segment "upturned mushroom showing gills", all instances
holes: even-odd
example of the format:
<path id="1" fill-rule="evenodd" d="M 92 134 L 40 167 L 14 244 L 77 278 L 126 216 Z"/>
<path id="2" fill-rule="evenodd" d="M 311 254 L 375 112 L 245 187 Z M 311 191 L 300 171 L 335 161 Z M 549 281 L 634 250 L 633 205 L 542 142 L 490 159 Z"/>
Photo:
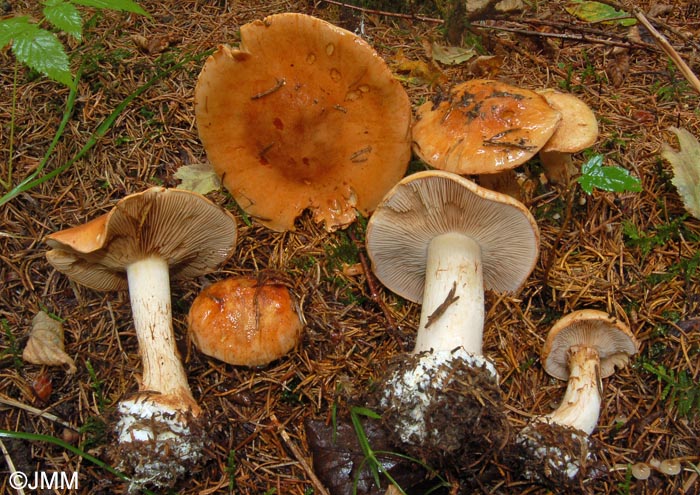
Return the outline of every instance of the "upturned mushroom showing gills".
<path id="1" fill-rule="evenodd" d="M 454 86 L 445 93 L 440 93 L 417 109 L 412 133 L 415 153 L 424 161 L 435 168 L 464 175 L 496 174 L 513 168 L 533 157 L 554 133 L 561 119 L 560 113 L 551 107 L 544 97 L 535 92 L 498 81 L 485 79 L 474 79 Z"/>
<path id="2" fill-rule="evenodd" d="M 195 88 L 195 114 L 198 133 L 209 160 L 240 207 L 262 224 L 276 231 L 293 230 L 295 219 L 305 210 L 309 210 L 315 220 L 329 230 L 341 228 L 354 221 L 357 211 L 367 216 L 388 190 L 404 175 L 411 156 L 411 106 L 406 92 L 379 55 L 363 40 L 352 33 L 320 19 L 297 13 L 282 13 L 240 26 L 241 42 L 237 49 L 223 45 L 204 63 Z"/>
<path id="3" fill-rule="evenodd" d="M 524 205 L 509 196 L 489 191 L 458 175 L 440 171 L 428 171 L 407 176 L 390 191 L 369 220 L 366 237 L 367 249 L 375 275 L 387 288 L 408 300 L 422 304 L 419 325 L 414 349 L 387 372 L 375 402 L 383 411 L 383 419 L 401 446 L 422 458 L 440 459 L 448 456 L 464 454 L 478 457 L 486 451 L 498 448 L 507 439 L 508 429 L 499 388 L 496 367 L 482 353 L 484 318 L 484 288 L 507 292 L 518 290 L 534 268 L 539 249 L 539 232 L 535 221 Z"/>
<path id="4" fill-rule="evenodd" d="M 135 487 L 144 484 L 166 487 L 171 485 L 200 459 L 205 442 L 202 427 L 202 411 L 193 397 L 176 346 L 171 313 L 170 279 L 190 278 L 209 272 L 231 256 L 237 238 L 236 223 L 232 215 L 198 194 L 183 190 L 156 187 L 122 198 L 110 212 L 83 225 L 50 234 L 45 240 L 52 249 L 46 253 L 47 260 L 58 270 L 77 282 L 96 290 L 120 290 L 128 288 L 143 371 L 138 393 L 120 402 L 118 409 L 119 418 L 116 428 L 118 438 L 117 457 L 120 461 L 119 468 L 126 471 Z"/>
<path id="5" fill-rule="evenodd" d="M 637 352 L 638 344 L 630 330 L 624 323 L 602 311 L 588 309 L 576 311 L 559 320 L 549 331 L 542 353 L 542 363 L 546 372 L 557 379 L 567 380 L 566 392 L 558 408 L 553 412 L 535 419 L 518 434 L 516 442 L 521 451 L 523 473 L 526 478 L 548 485 L 560 487 L 581 482 L 586 474 L 593 476 L 598 471 L 596 449 L 589 436 L 594 431 L 599 417 L 603 391 L 602 380 L 627 364 L 629 357 Z"/>
<path id="6" fill-rule="evenodd" d="M 252 367 L 264 366 L 290 352 L 300 341 L 303 328 L 302 320 L 295 300 L 286 286 L 274 280 L 262 280 L 252 277 L 232 277 L 216 282 L 203 289 L 193 302 L 188 315 L 188 327 L 190 337 L 197 349 L 207 355 L 233 365 Z"/>

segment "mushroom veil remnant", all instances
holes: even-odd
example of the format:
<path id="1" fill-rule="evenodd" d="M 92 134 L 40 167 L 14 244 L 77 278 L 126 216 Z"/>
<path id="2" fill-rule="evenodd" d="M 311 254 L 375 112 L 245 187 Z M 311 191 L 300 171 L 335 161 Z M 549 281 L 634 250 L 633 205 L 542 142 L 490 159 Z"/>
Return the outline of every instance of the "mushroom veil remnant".
<path id="1" fill-rule="evenodd" d="M 379 407 L 385 411 L 383 417 L 400 444 L 419 455 L 437 458 L 459 454 L 482 456 L 484 451 L 498 449 L 507 438 L 508 426 L 502 403 L 495 366 L 482 353 L 484 317 L 484 288 L 507 292 L 518 290 L 534 268 L 539 249 L 539 232 L 534 219 L 523 205 L 509 196 L 489 191 L 462 177 L 448 172 L 430 171 L 407 176 L 389 192 L 370 219 L 367 230 L 367 249 L 375 275 L 389 289 L 410 301 L 423 303 L 414 351 L 389 372 L 379 392 Z"/>
<path id="2" fill-rule="evenodd" d="M 295 219 L 307 208 L 315 220 L 331 231 L 354 222 L 357 210 L 367 216 L 386 193 L 405 173 L 411 154 L 411 107 L 407 94 L 380 56 L 362 39 L 323 20 L 299 13 L 282 13 L 241 26 L 241 42 L 237 50 L 222 44 L 206 62 L 199 76 L 195 91 L 195 117 L 199 135 L 210 162 L 242 209 L 265 226 L 278 231 L 293 229 Z"/>
<path id="3" fill-rule="evenodd" d="M 638 344 L 630 330 L 624 323 L 602 311 L 588 309 L 573 312 L 561 319 L 550 329 L 542 353 L 542 363 L 546 372 L 557 379 L 567 380 L 567 389 L 559 407 L 551 413 L 535 419 L 519 433 L 516 443 L 522 448 L 523 468 L 525 476 L 548 485 L 561 487 L 580 480 L 579 471 L 588 469 L 589 473 L 596 470 L 597 458 L 594 445 L 589 436 L 597 425 L 602 399 L 602 379 L 612 375 L 617 369 L 625 366 L 631 356 L 637 352 Z"/>
<path id="4" fill-rule="evenodd" d="M 77 282 L 96 290 L 119 290 L 128 288 L 143 371 L 138 393 L 118 405 L 119 420 L 117 425 L 119 469 L 125 470 L 135 485 L 146 484 L 163 487 L 170 486 L 200 459 L 204 445 L 204 433 L 201 427 L 201 409 L 193 397 L 176 346 L 171 313 L 170 279 L 190 278 L 209 272 L 231 256 L 237 237 L 235 220 L 232 215 L 198 194 L 183 190 L 155 187 L 121 199 L 110 212 L 83 225 L 50 234 L 45 240 L 52 249 L 46 253 L 47 260 L 58 270 Z"/>

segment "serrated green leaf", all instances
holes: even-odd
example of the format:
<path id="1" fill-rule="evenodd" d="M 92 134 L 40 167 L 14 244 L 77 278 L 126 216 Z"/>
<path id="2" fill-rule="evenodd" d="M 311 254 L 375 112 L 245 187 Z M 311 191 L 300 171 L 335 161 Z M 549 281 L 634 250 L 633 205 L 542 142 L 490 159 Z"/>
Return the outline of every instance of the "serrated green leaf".
<path id="1" fill-rule="evenodd" d="M 603 155 L 595 155 L 581 166 L 581 175 L 578 179 L 579 184 L 586 193 L 591 194 L 594 188 L 610 192 L 637 192 L 642 191 L 641 182 L 638 178 L 631 176 L 629 172 L 624 168 L 613 166 L 602 166 L 603 159 Z"/>
<path id="2" fill-rule="evenodd" d="M 676 188 L 688 212 L 696 218 L 700 218 L 700 143 L 688 130 L 671 127 L 670 129 L 678 138 L 680 150 L 676 151 L 664 142 L 661 154 L 672 166 L 674 176 L 671 181 Z"/>
<path id="3" fill-rule="evenodd" d="M 565 7 L 568 13 L 585 21 L 593 23 L 609 23 L 607 24 L 617 23 L 623 26 L 631 26 L 637 23 L 636 19 L 630 17 L 628 13 L 617 10 L 611 6 L 599 2 L 582 0 L 573 0 L 573 2 Z"/>
<path id="4" fill-rule="evenodd" d="M 63 0 L 46 0 L 44 3 L 43 13 L 47 21 L 58 29 L 63 31 L 79 41 L 82 39 L 82 18 L 77 8 L 72 4 Z"/>
<path id="5" fill-rule="evenodd" d="M 36 29 L 36 25 L 30 22 L 28 17 L 24 16 L 20 16 L 11 18 L 0 20 L 0 49 L 8 45 L 12 40 L 26 32 Z"/>
<path id="6" fill-rule="evenodd" d="M 69 0 L 74 4 L 89 7 L 112 10 L 136 13 L 142 15 L 149 16 L 149 14 L 137 3 L 131 0 Z"/>
<path id="7" fill-rule="evenodd" d="M 199 193 L 204 195 L 212 191 L 217 190 L 221 187 L 221 183 L 220 179 L 213 169 L 210 164 L 197 163 L 192 165 L 183 165 L 174 173 L 174 177 L 181 180 L 181 184 L 176 187 L 178 189 L 183 189 Z"/>
<path id="8" fill-rule="evenodd" d="M 12 50 L 18 61 L 56 81 L 73 88 L 74 82 L 69 67 L 69 60 L 63 45 L 54 34 L 30 23 L 28 28 L 15 36 L 12 45 Z"/>

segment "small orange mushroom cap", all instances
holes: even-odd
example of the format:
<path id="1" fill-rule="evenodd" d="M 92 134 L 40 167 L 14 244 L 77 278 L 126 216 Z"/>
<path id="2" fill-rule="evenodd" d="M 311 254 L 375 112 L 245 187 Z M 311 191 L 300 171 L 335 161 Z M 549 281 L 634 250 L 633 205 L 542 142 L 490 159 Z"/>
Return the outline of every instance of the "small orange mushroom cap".
<path id="1" fill-rule="evenodd" d="M 265 282 L 249 277 L 226 278 L 203 289 L 193 302 L 188 315 L 188 325 L 190 337 L 195 346 L 203 353 L 229 364 L 254 367 L 266 365 L 290 352 L 300 341 L 303 325 L 294 300 L 287 288 L 279 283 Z"/>
<path id="2" fill-rule="evenodd" d="M 284 12 L 241 26 L 241 44 L 237 50 L 223 45 L 207 60 L 199 76 L 195 91 L 195 113 L 198 132 L 209 159 L 224 185 L 246 212 L 271 229 L 279 231 L 294 229 L 294 220 L 306 209 L 311 210 L 316 221 L 323 222 L 328 231 L 351 224 L 358 211 L 368 216 L 387 190 L 404 175 L 411 155 L 411 107 L 407 94 L 377 53 L 364 41 L 350 32 L 311 16 Z"/>
<path id="3" fill-rule="evenodd" d="M 495 80 L 475 79 L 454 86 L 449 92 L 421 105 L 416 112 L 416 121 L 413 128 L 414 151 L 424 161 L 435 168 L 459 174 L 492 174 L 513 168 L 523 163 L 535 155 L 554 133 L 561 119 L 560 113 L 551 107 L 544 97 L 532 91 Z"/>

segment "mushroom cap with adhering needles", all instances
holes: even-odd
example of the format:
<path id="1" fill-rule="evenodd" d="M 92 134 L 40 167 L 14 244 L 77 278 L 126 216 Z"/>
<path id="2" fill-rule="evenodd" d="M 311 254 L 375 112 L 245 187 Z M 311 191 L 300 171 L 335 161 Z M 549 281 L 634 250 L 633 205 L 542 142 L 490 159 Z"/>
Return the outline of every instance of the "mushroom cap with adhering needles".
<path id="1" fill-rule="evenodd" d="M 120 199 L 110 212 L 84 224 L 50 234 L 46 238 L 46 243 L 54 249 L 47 252 L 47 260 L 60 271 L 79 283 L 95 290 L 124 290 L 128 288 L 126 268 L 130 263 L 151 256 L 159 256 L 167 261 L 171 279 L 183 279 L 196 277 L 210 271 L 233 254 L 237 235 L 235 217 L 200 194 L 184 190 L 153 187 Z"/>
<path id="2" fill-rule="evenodd" d="M 422 302 L 428 246 L 433 237 L 452 232 L 459 233 L 471 238 L 480 245 L 485 288 L 505 292 L 513 292 L 519 289 L 533 270 L 539 251 L 539 230 L 535 220 L 523 204 L 509 196 L 488 190 L 463 177 L 445 171 L 425 171 L 407 176 L 389 192 L 370 219 L 367 230 L 367 248 L 376 277 L 390 290 L 413 302 Z"/>
<path id="3" fill-rule="evenodd" d="M 434 100 L 423 104 L 416 110 L 416 121 L 413 128 L 414 151 L 424 161 L 435 168 L 460 174 L 492 174 L 511 169 L 523 163 L 535 155 L 554 133 L 561 119 L 560 113 L 551 107 L 543 96 L 529 90 L 498 81 L 485 79 L 474 79 L 454 86 L 445 94 L 438 94 Z"/>
<path id="4" fill-rule="evenodd" d="M 310 210 L 315 220 L 330 230 L 344 227 L 354 221 L 357 211 L 367 216 L 385 194 L 405 173 L 411 154 L 411 106 L 406 92 L 382 59 L 369 44 L 352 33 L 320 19 L 297 13 L 282 13 L 243 25 L 238 50 L 222 45 L 206 62 L 199 76 L 195 90 L 195 114 L 198 133 L 210 161 L 241 208 L 265 226 L 278 231 L 293 229 L 295 220 L 305 209 Z"/>

